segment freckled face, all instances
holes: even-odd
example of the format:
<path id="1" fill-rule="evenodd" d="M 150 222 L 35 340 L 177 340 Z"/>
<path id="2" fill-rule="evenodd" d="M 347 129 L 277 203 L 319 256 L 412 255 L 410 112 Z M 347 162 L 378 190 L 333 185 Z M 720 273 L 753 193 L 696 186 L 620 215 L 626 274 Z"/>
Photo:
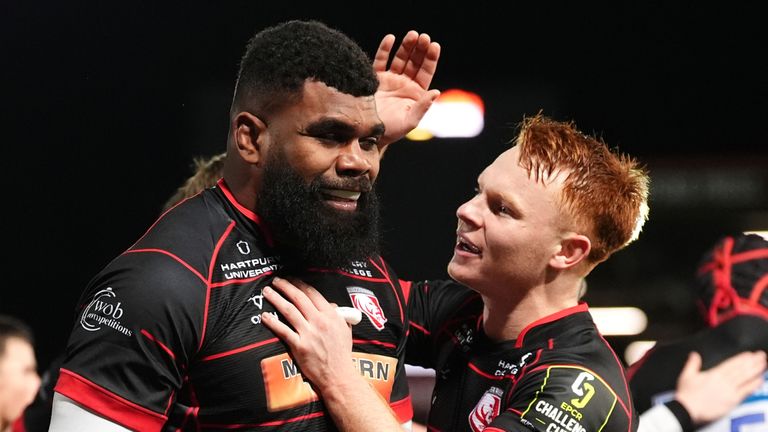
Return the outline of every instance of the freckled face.
<path id="1" fill-rule="evenodd" d="M 486 295 L 508 295 L 510 287 L 526 287 L 544 279 L 548 260 L 559 248 L 558 223 L 560 212 L 558 198 L 563 184 L 559 179 L 545 184 L 528 176 L 528 172 L 519 165 L 519 148 L 513 147 L 503 153 L 478 176 L 478 193 L 458 208 L 457 244 L 448 267 L 449 274 L 458 281 Z"/>

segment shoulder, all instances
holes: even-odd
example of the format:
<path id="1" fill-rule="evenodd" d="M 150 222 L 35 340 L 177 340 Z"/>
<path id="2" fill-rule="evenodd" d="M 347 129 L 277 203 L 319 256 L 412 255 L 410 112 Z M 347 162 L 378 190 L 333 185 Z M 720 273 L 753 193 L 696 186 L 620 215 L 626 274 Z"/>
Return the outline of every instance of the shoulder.
<path id="1" fill-rule="evenodd" d="M 630 424 L 633 415 L 631 402 L 626 393 L 626 386 L 616 382 L 616 377 L 599 373 L 586 365 L 570 364 L 547 364 L 539 367 L 527 375 L 514 391 L 517 404 L 522 412 L 521 419 L 536 424 L 556 424 L 569 430 L 598 430 L 602 425 L 610 424 L 614 426 Z"/>

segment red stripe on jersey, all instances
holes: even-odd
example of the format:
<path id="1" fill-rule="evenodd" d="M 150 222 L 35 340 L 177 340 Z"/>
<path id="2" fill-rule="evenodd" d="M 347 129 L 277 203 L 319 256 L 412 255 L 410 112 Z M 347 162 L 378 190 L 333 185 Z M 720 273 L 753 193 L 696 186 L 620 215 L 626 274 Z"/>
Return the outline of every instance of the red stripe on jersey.
<path id="1" fill-rule="evenodd" d="M 134 242 L 128 249 L 128 251 L 144 239 L 148 233 L 152 231 L 153 229 L 164 216 L 173 208 L 174 208 L 191 197 L 192 196 L 189 197 L 184 199 L 183 201 L 179 202 L 171 208 L 165 212 L 160 215 L 147 230 L 143 233 L 141 237 Z"/>
<path id="2" fill-rule="evenodd" d="M 227 199 L 231 204 L 247 218 L 255 222 L 259 227 L 267 243 L 270 247 L 274 247 L 274 242 L 270 233 L 266 230 L 261 222 L 260 217 L 254 212 L 241 205 L 235 198 L 223 178 L 217 182 L 218 187 L 220 188 Z"/>
<path id="3" fill-rule="evenodd" d="M 172 258 L 181 264 L 189 270 L 204 282 L 207 283 L 206 278 L 190 265 L 180 258 L 174 254 L 162 249 L 151 248 L 147 249 L 140 249 L 130 250 L 125 252 L 126 254 L 131 253 L 159 253 L 164 254 Z"/>
<path id="4" fill-rule="evenodd" d="M 517 339 L 515 345 L 516 348 L 521 348 L 523 345 L 524 338 L 528 331 L 537 326 L 550 322 L 555 321 L 566 316 L 576 313 L 588 311 L 588 306 L 585 302 L 581 302 L 576 306 L 564 309 L 555 313 L 544 317 L 529 324 L 522 330 Z"/>
<path id="5" fill-rule="evenodd" d="M 620 370 L 624 372 L 624 368 L 623 364 L 607 341 L 602 335 L 598 333 L 601 339 L 608 349 L 612 354 L 615 361 Z M 629 419 L 630 425 L 631 427 L 632 419 L 632 413 L 633 407 L 630 403 L 628 407 L 621 398 L 620 399 L 617 394 L 617 398 L 620 404 L 623 408 Z M 626 378 L 626 374 L 625 372 L 621 374 L 621 379 L 623 380 L 625 387 L 625 394 L 631 397 L 631 391 L 630 393 L 628 382 Z"/>
<path id="6" fill-rule="evenodd" d="M 526 364 L 525 364 L 516 377 L 513 377 L 513 385 L 511 389 L 507 392 L 507 402 L 508 404 L 515 391 L 518 383 L 522 381 L 524 376 L 531 370 L 535 370 L 541 358 L 541 356 L 544 350 L 540 349 L 536 351 L 534 359 Z"/>
<path id="7" fill-rule="evenodd" d="M 141 334 L 142 334 L 156 344 L 162 349 L 175 361 L 176 357 L 174 353 L 169 348 L 146 330 L 145 329 L 141 329 Z"/>
<path id="8" fill-rule="evenodd" d="M 179 428 L 176 429 L 176 432 L 182 432 L 184 429 L 190 418 L 196 418 L 198 414 L 199 410 L 199 407 L 189 407 L 185 412 L 185 416 Z"/>
<path id="9" fill-rule="evenodd" d="M 413 408 L 412 401 L 410 395 L 405 398 L 395 402 L 390 403 L 390 406 L 396 415 L 397 418 L 400 423 L 404 423 L 413 419 Z"/>
<path id="10" fill-rule="evenodd" d="M 391 343 L 379 341 L 377 340 L 371 340 L 353 339 L 353 343 L 356 344 L 370 344 L 382 346 L 389 348 L 396 348 L 396 345 Z"/>
<path id="11" fill-rule="evenodd" d="M 211 260 L 209 264 L 208 277 L 206 281 L 206 292 L 202 327 L 201 336 L 198 345 L 198 351 L 202 348 L 206 335 L 212 285 L 211 285 L 212 277 L 218 255 L 222 245 L 233 229 L 236 223 L 233 220 L 218 240 L 211 256 Z"/>
<path id="12" fill-rule="evenodd" d="M 489 374 L 481 370 L 475 365 L 471 362 L 466 363 L 469 367 L 471 369 L 478 374 L 488 379 L 497 380 L 501 380 L 505 378 L 504 376 L 497 376 Z"/>
<path id="13" fill-rule="evenodd" d="M 255 424 L 200 424 L 201 428 L 208 429 L 236 429 L 269 426 L 278 426 L 286 424 L 325 416 L 324 412 L 316 412 L 314 413 L 300 416 L 289 419 L 282 420 L 278 420 Z"/>
<path id="14" fill-rule="evenodd" d="M 150 431 L 160 431 L 166 421 L 167 417 L 131 402 L 113 393 L 73 372 L 62 368 L 56 386 L 55 391 L 73 400 L 99 415 L 133 430 Z"/>
<path id="15" fill-rule="evenodd" d="M 408 281 L 400 279 L 399 282 L 403 292 L 406 301 L 406 305 L 408 303 L 410 291 L 412 287 L 412 281 Z"/>
<path id="16" fill-rule="evenodd" d="M 261 346 L 279 341 L 279 338 L 273 338 L 271 339 L 265 340 L 228 351 L 207 356 L 201 359 L 201 361 L 206 361 L 213 360 L 224 357 L 232 355 L 253 349 L 257 348 Z"/>
<path id="17" fill-rule="evenodd" d="M 400 312 L 400 321 L 404 323 L 403 301 L 398 291 L 390 277 L 386 269 L 386 265 L 383 258 L 379 257 L 382 266 L 381 267 L 372 259 L 368 260 L 386 277 L 387 281 L 391 287 L 398 301 L 398 305 Z"/>
<path id="18" fill-rule="evenodd" d="M 629 367 L 626 373 L 628 380 L 632 380 L 635 374 L 650 357 L 651 353 L 655 351 L 657 347 L 655 346 L 646 351 L 642 357 L 631 365 Z"/>
<path id="19" fill-rule="evenodd" d="M 426 335 L 430 335 L 431 333 L 425 328 L 411 321 L 409 324 L 416 329 L 422 332 Z"/>
<path id="20" fill-rule="evenodd" d="M 26 432 L 26 430 L 24 418 L 24 413 L 22 413 L 22 415 L 12 423 L 11 427 L 10 432 Z"/>

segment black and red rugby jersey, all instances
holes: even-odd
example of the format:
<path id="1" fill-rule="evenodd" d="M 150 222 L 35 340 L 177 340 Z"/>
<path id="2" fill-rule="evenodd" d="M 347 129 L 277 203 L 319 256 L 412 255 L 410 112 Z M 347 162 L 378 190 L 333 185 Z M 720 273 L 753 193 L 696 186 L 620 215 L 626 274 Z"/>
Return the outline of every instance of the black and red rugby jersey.
<path id="1" fill-rule="evenodd" d="M 425 282 L 414 283 L 410 289 L 409 308 L 411 320 L 406 355 L 406 363 L 435 369 L 436 376 L 428 422 L 430 432 L 485 431 L 514 431 L 581 432 L 587 431 L 626 432 L 637 430 L 637 415 L 633 408 L 623 365 L 595 327 L 585 302 L 528 324 L 516 340 L 500 342 L 491 341 L 482 331 L 482 300 L 478 294 L 454 282 Z"/>
<path id="2" fill-rule="evenodd" d="M 239 205 L 221 180 L 218 185 L 176 206 L 161 217 L 140 240 L 106 266 L 85 288 L 56 390 L 102 416 L 130 429 L 142 431 L 177 430 L 319 431 L 337 430 L 311 386 L 303 381 L 284 344 L 259 321 L 261 312 L 276 312 L 261 296 L 261 291 L 281 269 L 280 258 L 257 215 Z M 330 302 L 362 310 L 363 322 L 353 327 L 354 354 L 358 369 L 389 402 L 401 421 L 411 420 L 412 410 L 403 363 L 407 321 L 404 292 L 394 271 L 379 256 L 338 270 L 311 270 L 301 278 L 318 288 Z"/>

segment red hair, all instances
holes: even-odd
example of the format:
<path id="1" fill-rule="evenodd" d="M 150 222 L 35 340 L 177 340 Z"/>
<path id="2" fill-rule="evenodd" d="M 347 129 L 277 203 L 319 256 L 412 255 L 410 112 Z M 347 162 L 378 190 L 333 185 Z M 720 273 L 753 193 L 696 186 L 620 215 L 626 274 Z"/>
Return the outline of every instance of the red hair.
<path id="1" fill-rule="evenodd" d="M 636 238 L 643 224 L 647 220 L 649 179 L 646 170 L 634 159 L 626 155 L 611 151 L 603 141 L 580 132 L 572 122 L 558 122 L 539 114 L 523 120 L 516 143 L 520 151 L 520 163 L 538 182 L 561 171 L 565 176 L 561 198 L 561 206 L 573 220 L 576 229 L 589 236 L 592 246 L 587 262 L 594 264 L 601 262 Z"/>

